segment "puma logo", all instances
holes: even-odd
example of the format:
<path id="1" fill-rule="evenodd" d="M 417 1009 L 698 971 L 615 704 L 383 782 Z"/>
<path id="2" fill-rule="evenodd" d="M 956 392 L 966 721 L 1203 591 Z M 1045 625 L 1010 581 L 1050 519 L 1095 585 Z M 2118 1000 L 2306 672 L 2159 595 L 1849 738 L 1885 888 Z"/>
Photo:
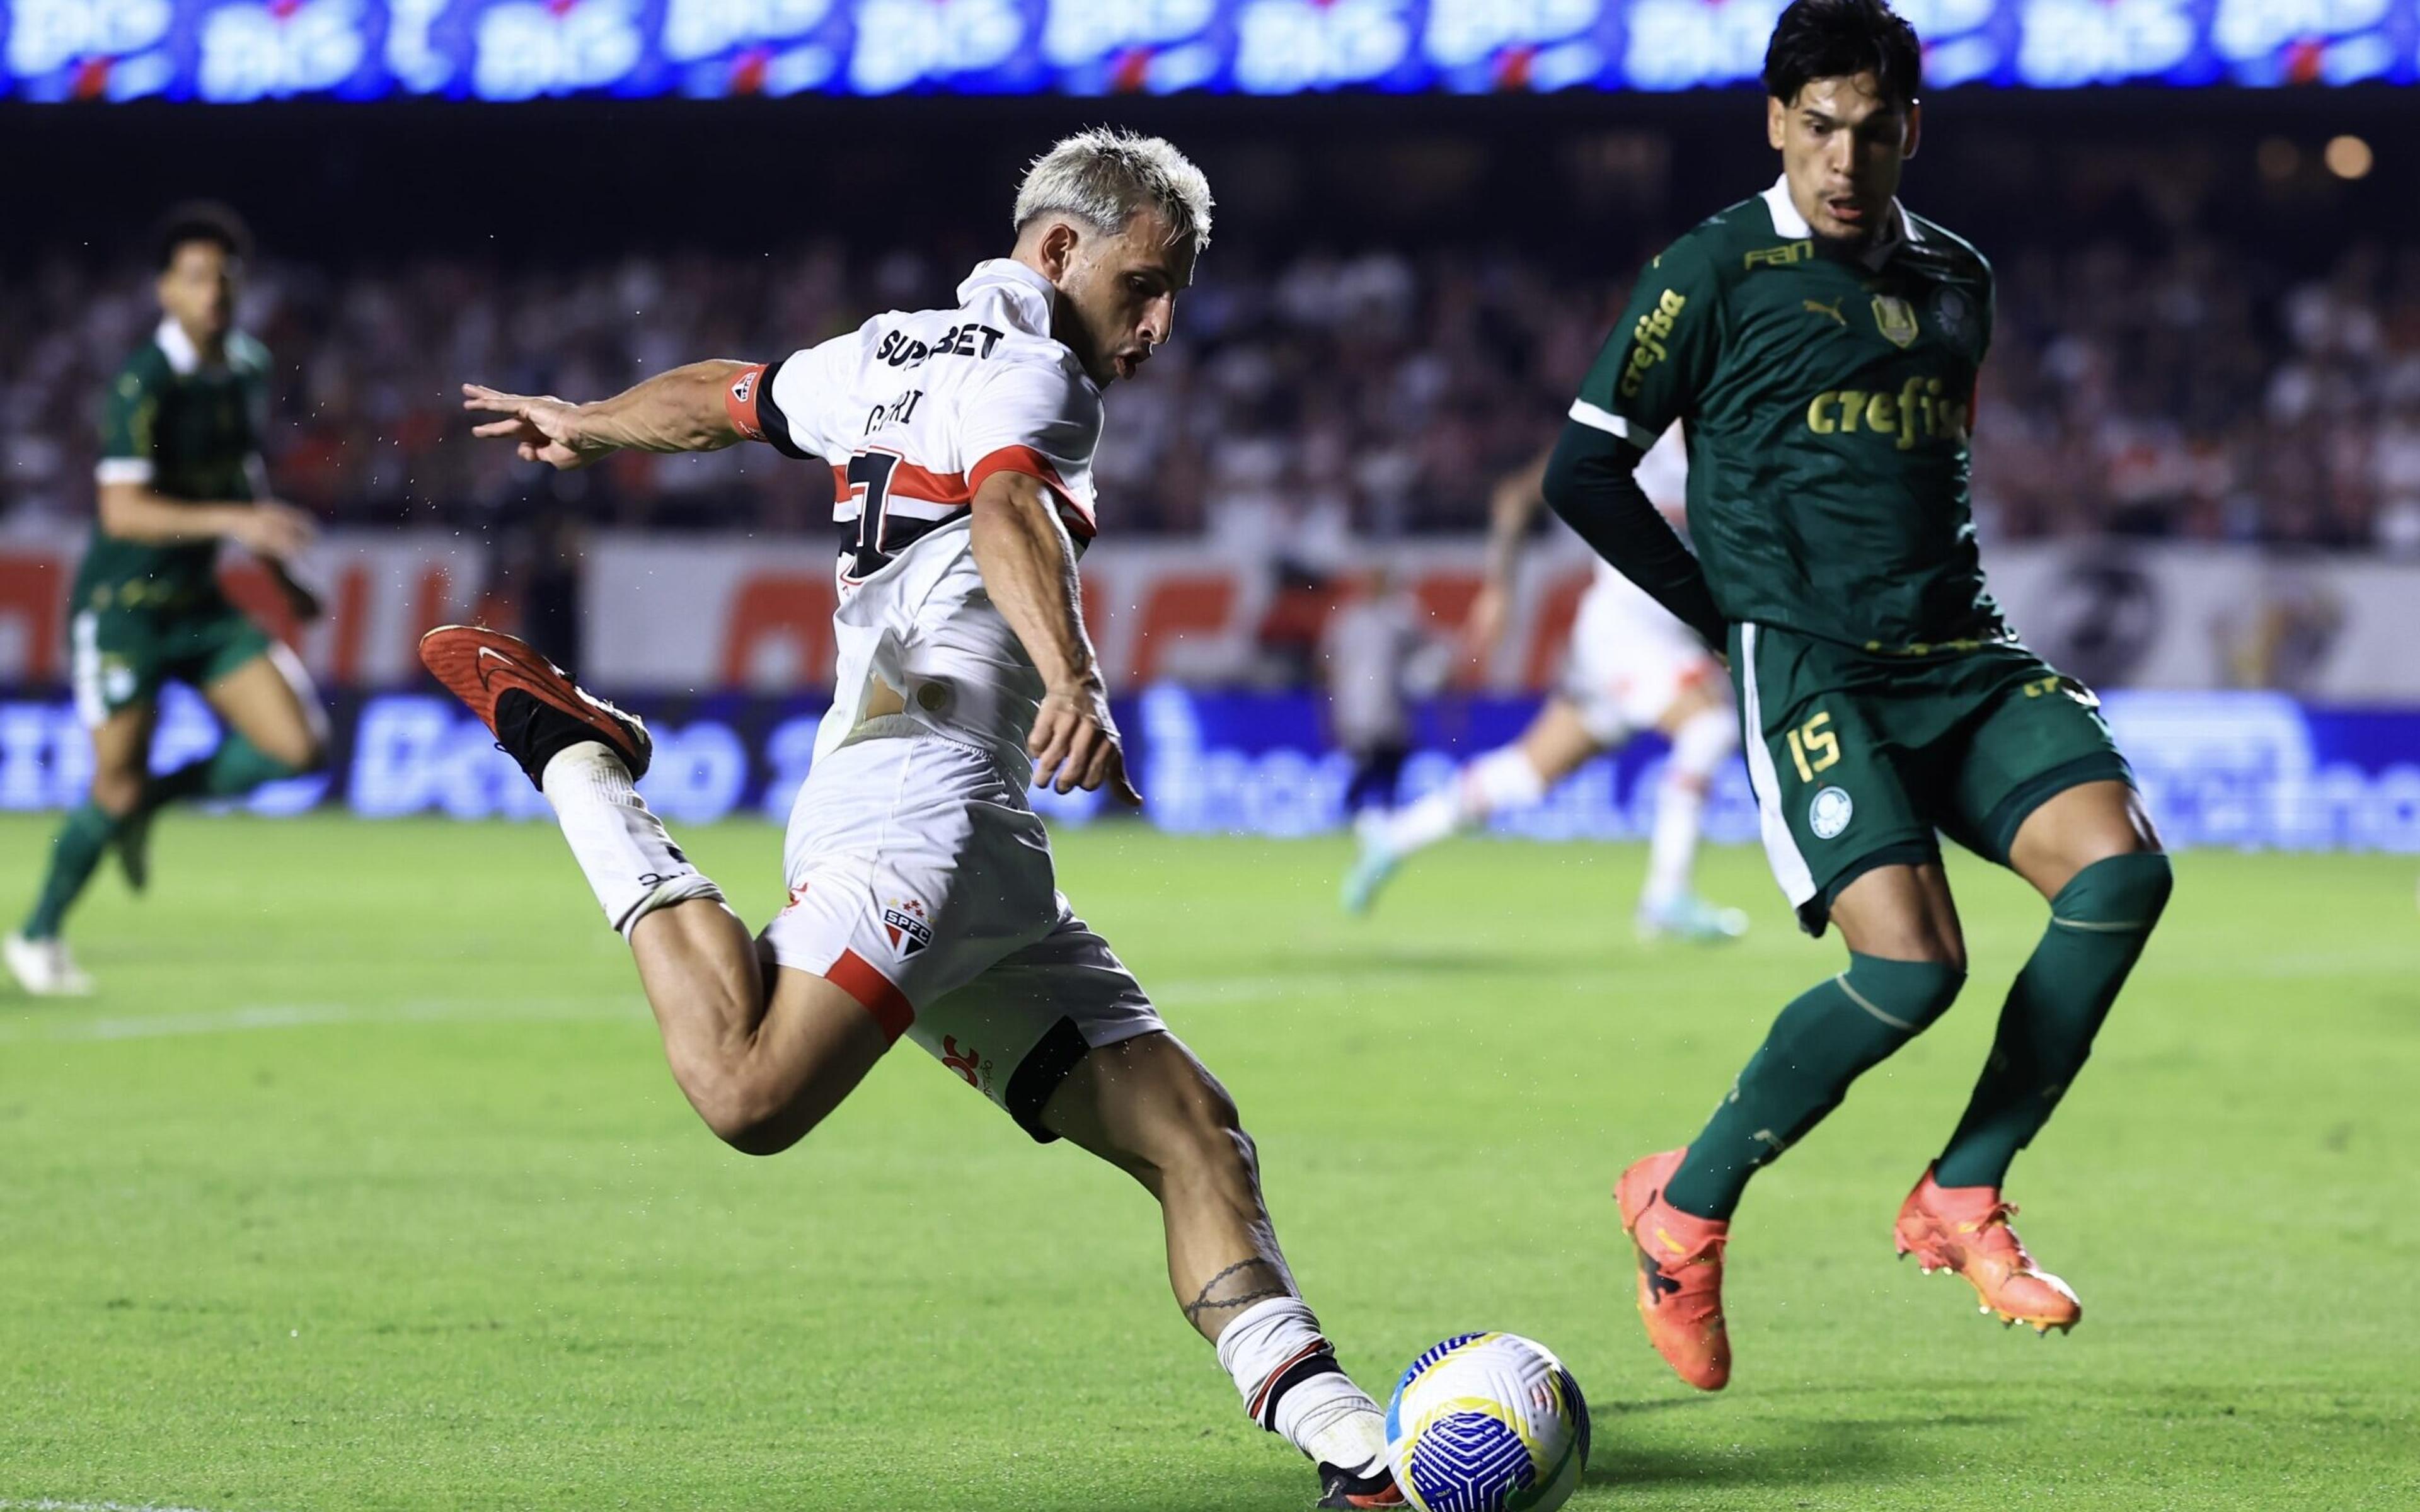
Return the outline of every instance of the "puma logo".
<path id="1" fill-rule="evenodd" d="M 1803 300 L 1803 307 L 1805 311 L 1827 316 L 1845 328 L 1848 323 L 1839 307 L 1843 300 L 1838 298 L 1828 304 L 1810 299 Z"/>

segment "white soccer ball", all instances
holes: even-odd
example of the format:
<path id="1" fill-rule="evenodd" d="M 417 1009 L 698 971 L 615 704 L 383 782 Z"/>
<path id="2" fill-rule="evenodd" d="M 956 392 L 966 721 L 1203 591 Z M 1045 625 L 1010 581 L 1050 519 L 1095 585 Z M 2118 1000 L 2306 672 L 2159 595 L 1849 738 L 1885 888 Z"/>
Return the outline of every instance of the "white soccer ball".
<path id="1" fill-rule="evenodd" d="M 1551 1351 L 1528 1339 L 1503 1332 L 1454 1335 L 1419 1354 L 1402 1378 L 1386 1412 L 1389 1458 L 1398 1486 L 1419 1512 L 1550 1512 L 1567 1500 L 1579 1483 L 1590 1447 L 1589 1413 L 1577 1382 Z"/>

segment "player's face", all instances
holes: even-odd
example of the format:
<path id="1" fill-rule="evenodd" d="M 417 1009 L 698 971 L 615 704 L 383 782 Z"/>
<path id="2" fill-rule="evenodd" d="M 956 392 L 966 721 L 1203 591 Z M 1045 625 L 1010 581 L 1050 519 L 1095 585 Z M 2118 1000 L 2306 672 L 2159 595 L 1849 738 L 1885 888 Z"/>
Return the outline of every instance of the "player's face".
<path id="1" fill-rule="evenodd" d="M 198 340 L 223 336 L 232 325 L 241 263 L 215 242 L 196 240 L 180 243 L 156 285 L 161 308 Z"/>
<path id="2" fill-rule="evenodd" d="M 1768 135 L 1772 146 L 1782 153 L 1785 176 L 1793 204 L 1818 237 L 1854 243 L 1869 241 L 1886 223 L 1906 159 L 1916 151 L 1920 107 L 1896 104 L 1879 93 L 1877 77 L 1869 71 L 1852 76 L 1809 80 L 1789 103 L 1768 97 Z"/>
<path id="3" fill-rule="evenodd" d="M 1169 222 L 1153 210 L 1136 214 L 1122 233 L 1112 237 L 1080 233 L 1065 251 L 1053 278 L 1063 297 L 1062 338 L 1077 354 L 1088 376 L 1098 385 L 1131 377 L 1157 347 L 1171 337 L 1177 294 L 1191 282 L 1193 255 L 1189 238 L 1172 237 Z"/>

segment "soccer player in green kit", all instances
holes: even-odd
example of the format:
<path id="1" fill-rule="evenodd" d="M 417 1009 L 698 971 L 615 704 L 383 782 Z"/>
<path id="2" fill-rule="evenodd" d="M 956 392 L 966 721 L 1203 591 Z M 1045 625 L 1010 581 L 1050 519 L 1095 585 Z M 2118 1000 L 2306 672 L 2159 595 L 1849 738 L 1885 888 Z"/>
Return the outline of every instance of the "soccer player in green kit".
<path id="1" fill-rule="evenodd" d="M 0 942 L 0 953 L 23 987 L 37 995 L 89 993 L 91 985 L 62 940 L 62 921 L 107 851 L 116 847 L 132 886 L 147 884 L 147 841 L 151 815 L 170 801 L 226 797 L 318 767 L 324 756 L 325 717 L 300 662 L 225 599 L 214 575 L 220 542 L 232 540 L 263 560 L 302 617 L 316 615 L 318 606 L 285 566 L 313 534 L 308 516 L 268 498 L 259 448 L 267 422 L 269 357 L 259 344 L 232 327 L 247 233 L 222 207 L 191 206 L 171 213 L 157 239 L 159 326 L 113 378 L 101 403 L 102 455 L 97 470 L 99 517 L 69 601 L 71 679 L 79 714 L 93 734 L 94 771 L 89 797 L 57 831 L 37 903 L 20 931 Z M 227 729 L 212 754 L 155 779 L 148 770 L 158 691 L 171 678 L 198 687 Z"/>
<path id="2" fill-rule="evenodd" d="M 1846 968 L 1789 1003 L 1695 1140 L 1630 1165 L 1615 1193 L 1638 1261 L 1638 1305 L 1653 1346 L 1690 1384 L 1719 1390 L 1731 1370 L 1719 1291 L 1730 1218 L 1751 1175 L 1815 1127 L 1857 1077 L 1932 1024 L 1958 995 L 1967 963 L 1935 832 L 2020 873 L 2050 901 L 2050 927 L 2005 1001 L 1993 1051 L 1962 1119 L 1900 1211 L 1897 1248 L 1971 1282 L 1986 1312 L 2047 1332 L 2080 1319 L 2075 1293 L 2034 1264 L 2010 1227 L 2003 1176 L 2065 1093 L 2170 894 L 2172 872 L 2093 695 L 2020 643 L 1985 590 L 1968 503 L 1969 430 L 1993 316 L 1991 269 L 1974 248 L 1900 207 L 1895 191 L 1919 136 L 1920 47 L 1911 27 L 1879 0 L 1796 0 L 1779 17 L 1764 64 L 1768 133 L 1784 171 L 1773 188 L 1717 214 L 1679 239 L 1647 270 L 1575 403 L 1549 467 L 1545 497 L 1594 548 L 1729 656 L 1771 867 L 1810 934 L 1837 925 L 1850 953 Z M 1631 479 L 1642 451 L 1676 418 L 1685 424 L 1692 556 Z"/>

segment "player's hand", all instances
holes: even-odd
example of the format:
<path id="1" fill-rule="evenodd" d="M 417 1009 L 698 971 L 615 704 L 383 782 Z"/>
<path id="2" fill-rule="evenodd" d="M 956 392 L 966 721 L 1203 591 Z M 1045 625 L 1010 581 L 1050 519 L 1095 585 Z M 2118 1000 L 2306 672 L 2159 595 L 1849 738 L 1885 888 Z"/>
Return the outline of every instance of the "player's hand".
<path id="1" fill-rule="evenodd" d="M 580 407 L 550 395 L 533 396 L 507 393 L 475 384 L 462 384 L 465 410 L 501 414 L 509 417 L 474 425 L 475 437 L 513 440 L 522 460 L 543 462 L 565 471 L 583 467 L 614 450 L 612 446 L 583 436 L 580 422 Z"/>
<path id="2" fill-rule="evenodd" d="M 1503 637 L 1510 616 L 1510 594 L 1501 584 L 1489 580 L 1471 601 L 1463 628 L 1464 646 L 1468 654 L 1482 660 L 1491 655 Z"/>
<path id="3" fill-rule="evenodd" d="M 230 538 L 255 555 L 272 563 L 284 563 L 307 548 L 316 537 L 317 524 L 308 514 L 279 501 L 271 500 L 257 501 L 241 510 L 227 532 Z"/>
<path id="4" fill-rule="evenodd" d="M 1029 742 L 1029 751 L 1035 759 L 1033 783 L 1063 795 L 1079 788 L 1092 792 L 1107 785 L 1112 797 L 1130 807 L 1140 807 L 1143 800 L 1125 774 L 1121 738 L 1109 712 L 1106 689 L 1095 678 L 1047 690 L 1039 709 Z"/>

